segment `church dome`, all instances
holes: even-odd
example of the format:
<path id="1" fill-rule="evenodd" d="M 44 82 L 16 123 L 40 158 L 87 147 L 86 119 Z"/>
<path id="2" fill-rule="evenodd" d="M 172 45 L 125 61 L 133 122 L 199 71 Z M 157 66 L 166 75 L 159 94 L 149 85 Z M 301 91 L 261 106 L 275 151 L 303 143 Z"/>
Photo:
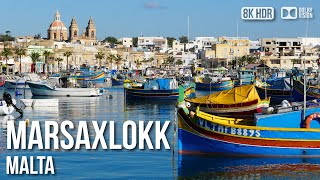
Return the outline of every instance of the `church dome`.
<path id="1" fill-rule="evenodd" d="M 53 21 L 49 27 L 49 30 L 58 30 L 67 31 L 67 29 L 64 24 L 60 19 L 60 13 L 57 11 L 55 15 L 54 21 Z"/>

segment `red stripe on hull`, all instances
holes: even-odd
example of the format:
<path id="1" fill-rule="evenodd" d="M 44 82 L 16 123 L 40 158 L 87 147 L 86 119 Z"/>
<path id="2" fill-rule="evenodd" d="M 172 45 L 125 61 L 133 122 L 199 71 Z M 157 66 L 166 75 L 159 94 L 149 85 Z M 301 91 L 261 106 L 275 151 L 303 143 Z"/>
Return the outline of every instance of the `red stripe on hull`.
<path id="1" fill-rule="evenodd" d="M 320 148 L 320 142 L 314 141 L 287 141 L 273 140 L 253 139 L 238 137 L 231 136 L 215 133 L 204 129 L 198 126 L 192 122 L 186 114 L 185 115 L 182 109 L 178 111 L 188 125 L 189 126 L 196 131 L 210 138 L 218 140 L 225 141 L 232 143 L 239 144 L 253 145 L 260 146 L 265 146 L 284 147 L 288 147 L 315 148 Z"/>

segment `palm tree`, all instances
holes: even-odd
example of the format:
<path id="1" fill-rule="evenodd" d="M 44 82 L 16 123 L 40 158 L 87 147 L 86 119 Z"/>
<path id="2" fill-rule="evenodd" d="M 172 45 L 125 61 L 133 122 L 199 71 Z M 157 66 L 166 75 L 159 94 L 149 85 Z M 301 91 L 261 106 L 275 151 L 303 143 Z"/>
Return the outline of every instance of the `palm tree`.
<path id="1" fill-rule="evenodd" d="M 138 58 L 137 60 L 133 62 L 136 64 L 138 70 L 142 64 Z"/>
<path id="2" fill-rule="evenodd" d="M 168 56 L 170 57 L 167 57 L 165 64 L 167 65 L 171 64 L 170 65 L 174 63 L 175 59 L 173 56 Z"/>
<path id="3" fill-rule="evenodd" d="M 148 59 L 148 62 L 153 62 L 154 60 L 154 58 L 152 57 Z"/>
<path id="4" fill-rule="evenodd" d="M 300 64 L 302 62 L 298 59 L 292 59 L 291 61 L 293 64 L 293 68 L 295 64 Z"/>
<path id="5" fill-rule="evenodd" d="M 175 64 L 179 66 L 182 65 L 183 65 L 183 61 L 180 59 L 176 61 Z"/>
<path id="6" fill-rule="evenodd" d="M 111 66 L 110 71 L 112 69 L 112 65 L 114 58 L 115 60 L 115 55 L 111 54 L 110 53 L 107 57 L 107 60 L 108 58 L 111 64 Z"/>
<path id="7" fill-rule="evenodd" d="M 20 60 L 19 59 L 19 63 L 20 75 L 22 73 L 21 62 L 22 56 L 25 56 L 26 54 L 26 49 L 22 48 L 16 48 L 15 51 L 16 55 L 18 55 Z"/>
<path id="8" fill-rule="evenodd" d="M 47 50 L 46 49 L 43 53 L 43 55 L 45 58 L 45 69 L 44 70 L 46 75 L 47 75 L 48 67 L 47 69 L 48 63 L 48 57 L 52 55 L 53 53 Z"/>
<path id="9" fill-rule="evenodd" d="M 6 73 L 8 76 L 8 62 L 7 62 L 9 58 L 9 56 L 11 56 L 13 54 L 11 50 L 12 49 L 6 48 L 5 47 L 1 53 L 1 55 L 5 57 L 6 61 Z"/>
<path id="10" fill-rule="evenodd" d="M 72 53 L 71 51 L 66 51 L 63 55 L 67 57 L 67 71 L 69 68 L 68 59 L 70 55 L 71 57 Z"/>
<path id="11" fill-rule="evenodd" d="M 105 58 L 105 54 L 101 51 L 99 52 L 95 55 L 95 58 L 99 60 L 99 67 L 101 67 L 101 60 Z"/>
<path id="12" fill-rule="evenodd" d="M 122 56 L 117 54 L 115 57 L 115 61 L 117 66 L 117 69 L 119 69 L 119 65 L 121 65 L 122 61 L 123 61 Z"/>
<path id="13" fill-rule="evenodd" d="M 57 58 L 54 60 L 58 62 L 58 68 L 60 68 L 60 62 L 64 61 L 63 60 L 63 58 L 59 58 L 61 57 Z"/>
<path id="14" fill-rule="evenodd" d="M 34 72 L 35 72 L 35 67 L 36 63 L 41 55 L 39 54 L 41 53 L 36 52 L 32 52 L 29 56 L 31 57 L 32 61 L 31 71 Z"/>

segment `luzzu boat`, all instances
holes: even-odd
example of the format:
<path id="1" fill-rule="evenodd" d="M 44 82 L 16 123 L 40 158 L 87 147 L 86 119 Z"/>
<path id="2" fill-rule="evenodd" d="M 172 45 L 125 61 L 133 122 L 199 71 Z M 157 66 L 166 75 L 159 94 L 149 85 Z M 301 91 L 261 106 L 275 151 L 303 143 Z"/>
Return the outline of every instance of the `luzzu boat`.
<path id="1" fill-rule="evenodd" d="M 116 75 L 111 77 L 112 85 L 112 86 L 123 85 L 125 80 L 125 78 L 119 74 Z"/>
<path id="2" fill-rule="evenodd" d="M 303 82 L 302 82 L 299 80 L 294 80 L 293 87 L 293 96 L 296 101 L 302 101 L 304 96 L 304 91 Z M 308 85 L 307 87 L 306 98 L 307 100 L 320 99 L 320 87 L 318 86 L 314 86 Z"/>
<path id="3" fill-rule="evenodd" d="M 214 79 L 209 78 L 209 80 L 206 80 L 206 78 L 196 78 L 196 83 L 195 81 L 196 86 L 196 90 L 214 91 L 218 91 L 227 90 L 233 88 L 233 81 L 229 78 L 228 77 L 224 78 L 220 77 L 222 78 L 212 78 Z"/>
<path id="4" fill-rule="evenodd" d="M 157 79 L 149 79 L 144 83 L 133 83 L 129 82 L 124 84 L 125 94 L 126 98 L 150 99 L 156 99 L 167 100 L 174 99 L 174 100 L 178 99 L 179 95 L 179 89 L 178 82 L 174 79 L 176 78 L 159 78 Z M 190 89 L 190 86 L 184 86 L 184 90 L 186 90 Z"/>
<path id="5" fill-rule="evenodd" d="M 255 70 L 248 70 L 242 69 L 237 72 L 237 77 L 234 81 L 234 85 L 236 86 L 240 86 L 244 85 L 253 84 L 253 83 L 255 79 Z"/>
<path id="6" fill-rule="evenodd" d="M 271 102 L 274 103 L 278 103 L 284 100 L 294 101 L 293 100 L 292 91 L 292 87 L 290 84 L 290 79 L 288 78 L 280 78 L 278 79 L 266 81 L 268 85 L 264 84 L 263 86 L 262 83 L 258 81 L 256 81 L 256 89 L 261 98 L 266 96 L 266 95 L 271 97 Z"/>
<path id="7" fill-rule="evenodd" d="M 236 87 L 232 89 L 214 93 L 210 95 L 197 98 L 186 98 L 185 101 L 190 103 L 192 111 L 196 109 L 199 105 L 203 111 L 212 114 L 224 116 L 231 116 L 235 115 L 240 116 L 244 118 L 251 118 L 254 113 L 261 112 L 261 107 L 268 107 L 270 102 L 270 98 L 265 99 L 261 100 L 256 90 L 254 85 L 244 85 L 246 86 Z M 194 97 L 196 95 L 189 95 Z"/>
<path id="8" fill-rule="evenodd" d="M 187 102 L 180 101 L 178 107 L 178 149 L 180 154 L 208 154 L 221 155 L 244 156 L 270 156 L 293 157 L 320 157 L 320 132 L 319 117 L 320 107 L 306 109 L 307 117 L 301 121 L 301 110 L 284 113 L 274 114 L 255 114 L 254 125 L 244 123 L 240 119 L 220 117 L 205 113 L 199 108 L 194 112 L 187 108 L 189 106 Z"/>

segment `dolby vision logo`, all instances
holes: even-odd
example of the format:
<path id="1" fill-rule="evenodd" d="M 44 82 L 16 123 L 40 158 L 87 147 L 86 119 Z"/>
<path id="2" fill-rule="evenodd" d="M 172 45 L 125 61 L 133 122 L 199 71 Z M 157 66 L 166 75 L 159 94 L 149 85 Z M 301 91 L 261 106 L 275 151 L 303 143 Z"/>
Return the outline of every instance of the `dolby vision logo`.
<path id="1" fill-rule="evenodd" d="M 298 12 L 297 7 L 281 7 L 281 18 L 284 19 L 297 19 L 298 16 Z"/>

